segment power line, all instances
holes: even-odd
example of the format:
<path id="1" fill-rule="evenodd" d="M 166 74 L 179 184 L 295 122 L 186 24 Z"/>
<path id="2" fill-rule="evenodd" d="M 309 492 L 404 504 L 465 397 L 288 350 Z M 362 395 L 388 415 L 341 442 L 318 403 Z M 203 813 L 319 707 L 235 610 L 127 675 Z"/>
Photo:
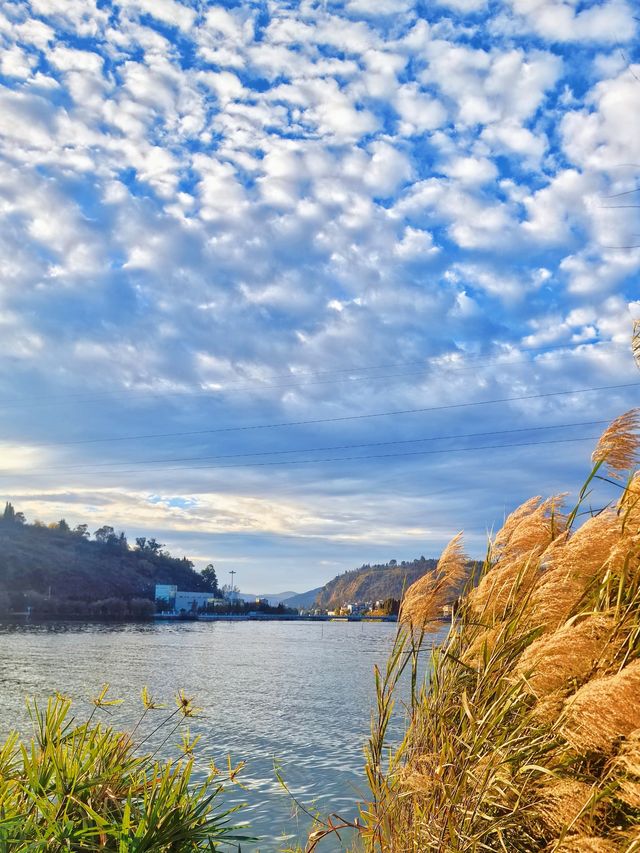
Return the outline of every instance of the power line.
<path id="1" fill-rule="evenodd" d="M 372 454 L 357 456 L 302 460 L 284 460 L 250 463 L 236 463 L 228 465 L 196 466 L 191 470 L 218 470 L 232 468 L 253 468 L 292 465 L 310 465 L 322 463 L 357 461 L 415 456 L 437 455 L 484 450 L 527 447 L 562 444 L 596 440 L 600 436 L 587 436 L 578 438 L 558 439 L 535 442 L 509 443 L 471 447 L 413 451 L 388 454 Z M 105 472 L 119 475 L 125 473 L 140 473 L 136 471 L 121 471 Z M 168 470 L 189 470 L 189 465 L 180 468 Z M 82 471 L 77 473 L 95 475 L 95 472 Z"/>
<path id="2" fill-rule="evenodd" d="M 366 370 L 374 370 L 417 365 L 421 365 L 422 370 L 379 375 L 351 376 L 338 379 L 323 379 L 314 381 L 278 383 L 255 380 L 252 384 L 240 386 L 231 384 L 221 388 L 184 390 L 180 391 L 139 391 L 135 389 L 126 389 L 87 396 L 80 394 L 40 397 L 36 400 L 21 399 L 5 403 L 0 409 L 5 410 L 17 408 L 36 408 L 59 405 L 68 402 L 78 403 L 126 397 L 161 399 L 176 397 L 209 397 L 227 392 L 241 392 L 256 389 L 302 388 L 320 385 L 382 380 L 420 375 L 428 368 L 443 370 L 450 373 L 464 372 L 498 364 L 502 366 L 507 365 L 528 364 L 524 358 L 506 360 L 496 359 L 475 362 L 466 366 L 453 367 L 436 360 L 459 353 L 446 353 L 440 355 L 432 356 L 430 361 L 424 359 L 386 364 L 346 368 L 333 371 L 307 372 L 309 376 L 329 376 Z M 536 353 L 541 354 L 559 349 L 571 349 L 570 353 L 560 354 L 554 357 L 557 361 L 573 358 L 580 347 L 590 346 L 599 349 L 607 347 L 626 348 L 626 345 L 609 342 L 598 344 L 579 344 L 572 348 L 568 348 L 564 345 L 535 348 L 521 348 L 520 354 Z M 281 374 L 282 377 L 293 379 L 292 374 Z M 466 356 L 468 361 L 474 357 Z"/>
<path id="3" fill-rule="evenodd" d="M 89 466 L 94 469 L 114 468 L 118 466 L 136 465 L 137 466 L 172 463 L 255 457 L 356 449 L 371 447 L 394 446 L 425 442 L 481 437 L 547 430 L 563 429 L 586 426 L 597 426 L 609 423 L 609 419 L 582 422 L 564 423 L 541 426 L 533 426 L 510 429 L 423 437 L 419 438 L 395 440 L 294 449 L 255 451 L 240 453 L 139 460 L 125 460 L 116 462 L 86 463 L 79 465 L 62 465 L 39 469 L 42 472 L 83 470 Z M 186 467 L 196 469 L 203 466 L 180 466 L 168 469 L 164 468 L 154 470 L 180 470 Z M 130 473 L 125 470 L 119 470 L 115 473 Z M 85 473 L 100 473 L 92 471 Z"/>
<path id="4" fill-rule="evenodd" d="M 44 443 L 31 447 L 75 446 L 89 444 L 193 436 L 245 431 L 352 421 L 411 414 L 458 409 L 561 396 L 601 391 L 625 389 L 640 386 L 640 382 L 620 384 L 514 396 L 481 401 L 458 403 L 356 415 L 347 415 L 335 417 L 239 426 L 232 426 L 201 430 L 180 431 L 163 433 L 151 433 L 134 435 L 72 440 L 68 441 Z"/>

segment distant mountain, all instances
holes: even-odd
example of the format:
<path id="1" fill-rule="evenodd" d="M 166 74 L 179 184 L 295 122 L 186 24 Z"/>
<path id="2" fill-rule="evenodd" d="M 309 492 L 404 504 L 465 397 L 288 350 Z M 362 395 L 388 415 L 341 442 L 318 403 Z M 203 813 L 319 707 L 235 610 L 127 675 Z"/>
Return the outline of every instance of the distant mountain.
<path id="1" fill-rule="evenodd" d="M 364 565 L 357 569 L 348 571 L 338 576 L 321 588 L 316 599 L 319 606 L 326 609 L 332 609 L 349 603 L 382 601 L 388 598 L 400 599 L 404 590 L 420 577 L 436 568 L 437 560 L 422 558 L 398 564 L 395 560 L 386 564 Z"/>
<path id="2" fill-rule="evenodd" d="M 309 608 L 314 604 L 319 593 L 322 591 L 323 587 L 318 587 L 303 593 L 296 594 L 289 598 L 285 602 L 286 606 L 301 609 Z"/>
<path id="3" fill-rule="evenodd" d="M 256 594 L 244 593 L 242 592 L 238 593 L 239 598 L 249 601 L 259 598 L 265 600 L 267 600 L 270 605 L 275 606 L 281 603 L 288 603 L 289 599 L 299 594 L 294 591 L 286 591 L 280 593 Z"/>

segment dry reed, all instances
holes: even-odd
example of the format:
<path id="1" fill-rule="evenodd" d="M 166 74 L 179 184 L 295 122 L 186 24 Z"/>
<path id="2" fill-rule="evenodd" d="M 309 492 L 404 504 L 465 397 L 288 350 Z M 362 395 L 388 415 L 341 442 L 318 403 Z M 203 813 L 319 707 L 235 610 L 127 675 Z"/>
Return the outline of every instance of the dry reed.
<path id="1" fill-rule="evenodd" d="M 573 832 L 586 833 L 594 829 L 599 817 L 598 808 L 593 809 L 594 788 L 586 783 L 575 780 L 559 780 L 541 787 L 540 802 L 536 811 L 543 824 L 557 834 L 561 833 L 569 826 Z"/>
<path id="2" fill-rule="evenodd" d="M 526 502 L 508 517 L 492 544 L 491 553 L 497 558 L 490 569 L 481 580 L 477 588 L 470 593 L 469 599 L 476 613 L 482 613 L 485 618 L 503 619 L 507 611 L 527 594 L 537 582 L 541 570 L 540 559 L 552 543 L 565 529 L 566 519 L 559 511 L 564 496 L 558 495 L 543 501 L 538 497 Z"/>
<path id="3" fill-rule="evenodd" d="M 412 686 L 408 729 L 401 745 L 385 766 L 383 737 L 400 672 L 411 659 L 414 677 L 423 638 L 412 629 L 421 628 L 457 590 L 465 563 L 459 533 L 445 550 L 436 572 L 412 585 L 404 599 L 397 641 L 385 675 L 378 678 L 377 689 L 384 726 L 374 724 L 367 769 L 374 800 L 361 808 L 359 831 L 367 853 L 471 853 L 496 850 L 505 853 L 640 853 L 640 474 L 631 472 L 618 503 L 591 517 L 575 530 L 574 524 L 604 461 L 615 474 L 636 462 L 638 413 L 635 409 L 613 422 L 603 435 L 594 454 L 595 466 L 581 491 L 579 504 L 566 519 L 559 511 L 560 498 L 532 498 L 510 514 L 491 544 L 477 587 L 470 586 L 458 601 L 453 625 L 444 646 L 433 654 L 429 683 L 421 691 Z"/>
<path id="4" fill-rule="evenodd" d="M 537 698 L 545 698 L 581 682 L 597 669 L 614 660 L 624 641 L 624 634 L 611 641 L 616 621 L 614 613 L 590 615 L 577 622 L 573 621 L 564 625 L 553 633 L 542 636 L 531 644 L 520 657 L 514 669 L 515 675 L 525 678 L 527 686 Z"/>
<path id="5" fill-rule="evenodd" d="M 634 809 L 640 810 L 640 728 L 631 733 L 622 745 L 618 754 L 612 764 L 612 774 L 620 786 L 618 794 L 622 800 Z"/>
<path id="6" fill-rule="evenodd" d="M 636 660 L 614 675 L 595 679 L 586 684 L 567 700 L 562 728 L 562 734 L 576 750 L 582 751 L 610 753 L 618 740 L 629 735 L 633 731 L 640 727 L 640 660 Z"/>
<path id="7" fill-rule="evenodd" d="M 614 510 L 608 510 L 590 518 L 569 538 L 557 548 L 550 548 L 542 562 L 544 569 L 528 603 L 528 617 L 534 623 L 545 626 L 549 630 L 554 630 L 566 621 L 583 599 L 588 587 L 597 582 L 604 576 L 610 563 L 611 554 L 620 537 L 620 522 Z"/>
<path id="8" fill-rule="evenodd" d="M 548 846 L 549 853 L 622 853 L 623 849 L 617 843 L 598 836 L 586 836 L 582 835 L 569 838 L 559 845 L 555 844 Z"/>
<path id="9" fill-rule="evenodd" d="M 451 604 L 459 592 L 461 582 L 467 575 L 467 559 L 464 553 L 462 542 L 462 534 L 460 531 L 446 546 L 434 571 L 426 574 L 407 589 L 403 598 L 399 618 L 401 622 L 417 630 L 423 629 L 427 623 L 442 616 L 444 607 Z"/>
<path id="10" fill-rule="evenodd" d="M 616 418 L 603 433 L 592 455 L 593 464 L 605 463 L 612 476 L 619 477 L 621 473 L 629 470 L 636 464 L 640 443 L 640 439 L 637 433 L 640 426 L 640 409 L 635 408 Z"/>

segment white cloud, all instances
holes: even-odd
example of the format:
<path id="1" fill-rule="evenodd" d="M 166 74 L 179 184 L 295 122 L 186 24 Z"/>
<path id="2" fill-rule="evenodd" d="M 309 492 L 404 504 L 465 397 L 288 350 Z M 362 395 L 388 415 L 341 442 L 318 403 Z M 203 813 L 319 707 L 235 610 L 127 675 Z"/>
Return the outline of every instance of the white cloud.
<path id="1" fill-rule="evenodd" d="M 196 17 L 196 13 L 193 9 L 186 6 L 176 0 L 125 0 L 124 7 L 128 9 L 138 9 L 142 12 L 150 15 L 166 24 L 180 28 L 184 31 L 188 31 L 194 24 Z"/>
<path id="2" fill-rule="evenodd" d="M 455 10 L 462 13 L 467 12 L 475 12 L 484 9 L 487 5 L 487 0 L 439 0 L 439 4 Z"/>
<path id="3" fill-rule="evenodd" d="M 567 113 L 560 126 L 565 151 L 572 161 L 583 168 L 612 173 L 614 178 L 620 175 L 623 179 L 629 175 L 629 165 L 637 161 L 637 144 L 640 137 L 640 84 L 637 79 L 640 74 L 640 64 L 625 69 L 615 78 L 599 82 L 590 93 L 584 108 Z M 626 175 L 619 170 L 626 168 Z"/>
<path id="4" fill-rule="evenodd" d="M 404 260 L 408 260 L 425 259 L 439 251 L 438 247 L 434 246 L 432 234 L 428 232 L 417 229 L 411 227 L 407 227 L 400 242 L 396 246 L 395 250 L 398 256 Z"/>
<path id="5" fill-rule="evenodd" d="M 400 86 L 394 99 L 393 103 L 402 121 L 400 130 L 403 135 L 412 135 L 436 129 L 445 123 L 447 117 L 447 113 L 440 102 L 423 91 L 414 83 L 408 83 Z"/>
<path id="6" fill-rule="evenodd" d="M 494 164 L 486 158 L 468 157 L 458 157 L 453 159 L 443 166 L 442 171 L 448 176 L 455 179 L 465 185 L 480 185 L 495 180 L 498 174 L 498 170 Z"/>
<path id="7" fill-rule="evenodd" d="M 34 67 L 37 63 L 37 58 L 23 50 L 18 45 L 14 45 L 7 50 L 3 51 L 0 60 L 0 70 L 5 76 L 26 79 L 31 76 Z"/>
<path id="8" fill-rule="evenodd" d="M 611 43 L 629 41 L 637 29 L 631 6 L 624 0 L 607 0 L 596 2 L 584 8 L 577 10 L 577 0 L 510 0 L 513 10 L 524 18 L 529 27 L 543 37 L 553 42 L 562 42 L 587 41 Z"/>

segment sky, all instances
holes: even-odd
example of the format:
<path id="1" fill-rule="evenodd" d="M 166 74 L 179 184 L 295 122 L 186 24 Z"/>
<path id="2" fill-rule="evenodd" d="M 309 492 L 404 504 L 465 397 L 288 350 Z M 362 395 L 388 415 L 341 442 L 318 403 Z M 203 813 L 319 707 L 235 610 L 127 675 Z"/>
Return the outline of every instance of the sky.
<path id="1" fill-rule="evenodd" d="M 628 346 L 632 316 L 640 316 L 640 65 L 638 9 L 624 0 L 365 0 L 201 2 L 170 0 L 3 0 L 0 13 L 0 495 L 33 519 L 112 526 L 133 536 L 152 535 L 200 568 L 212 561 L 223 583 L 232 569 L 245 592 L 304 591 L 362 563 L 436 556 L 450 537 L 463 528 L 468 553 L 478 557 L 505 514 L 531 495 L 577 491 L 590 469 L 589 455 L 606 422 L 639 402 L 640 378 Z"/>

